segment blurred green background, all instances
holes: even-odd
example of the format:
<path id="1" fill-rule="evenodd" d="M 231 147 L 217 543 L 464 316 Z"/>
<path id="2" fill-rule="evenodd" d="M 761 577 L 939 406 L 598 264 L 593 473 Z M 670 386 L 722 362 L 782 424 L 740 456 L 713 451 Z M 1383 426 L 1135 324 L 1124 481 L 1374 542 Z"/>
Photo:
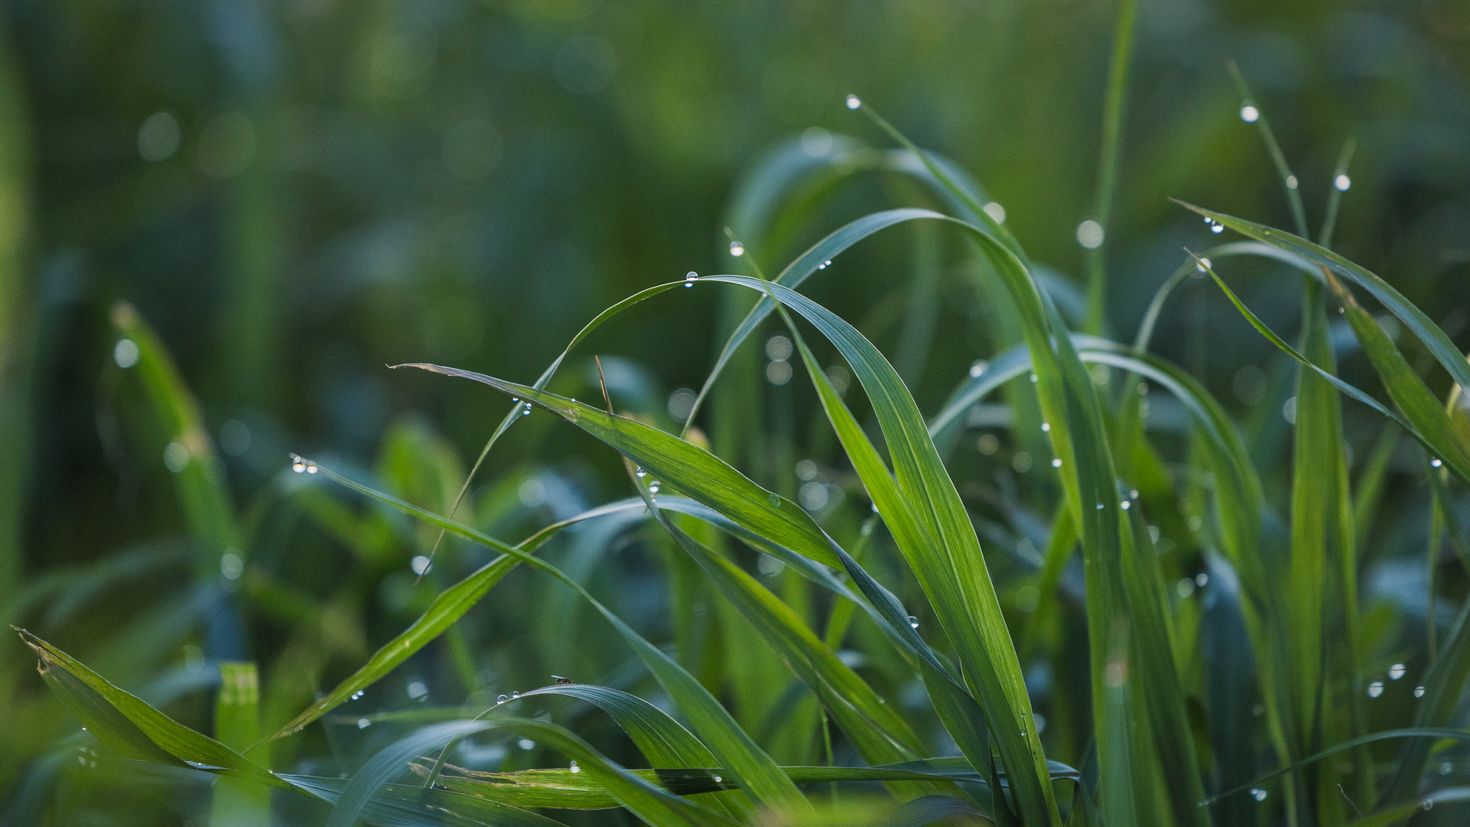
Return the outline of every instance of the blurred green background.
<path id="1" fill-rule="evenodd" d="M 188 534 L 160 442 L 114 364 L 113 303 L 126 300 L 155 328 L 198 400 L 255 543 L 248 559 L 289 560 L 291 594 L 323 601 L 352 555 L 308 529 L 275 497 L 289 450 L 391 473 L 394 453 L 443 469 L 428 484 L 443 508 L 505 404 L 480 387 L 386 370 L 384 364 L 428 360 L 529 382 L 597 311 L 642 287 L 696 272 L 728 271 L 724 210 L 741 173 L 778 142 L 796 139 L 818 152 L 843 133 L 886 146 L 873 126 L 840 105 L 854 91 L 917 141 L 955 159 L 982 182 L 1034 259 L 1074 275 L 1084 268 L 1074 229 L 1091 211 L 1113 4 L 1086 2 L 503 2 L 7 0 L 0 9 L 0 356 L 6 455 L 0 487 L 3 619 L 47 634 L 130 687 L 190 658 L 195 615 L 165 613 L 189 578 L 165 563 L 140 573 L 86 611 L 47 616 L 46 599 L 22 600 L 36 583 Z M 1314 226 L 1341 143 L 1359 140 L 1336 248 L 1389 280 L 1464 344 L 1470 256 L 1470 5 L 1461 0 L 1252 2 L 1174 0 L 1141 5 L 1115 219 L 1109 230 L 1111 332 L 1128 340 L 1155 288 L 1201 238 L 1199 222 L 1167 200 L 1175 197 L 1280 226 L 1288 217 L 1259 139 L 1241 123 L 1226 60 L 1235 60 L 1252 84 L 1301 180 Z M 679 291 L 601 332 L 583 351 L 617 358 L 627 408 L 657 416 L 673 390 L 701 384 L 715 350 L 716 291 Z M 502 446 L 481 482 L 502 494 L 506 537 L 619 493 L 611 457 L 537 416 Z M 1211 310 L 1166 317 L 1155 349 L 1201 372 L 1227 404 L 1249 416 L 1263 394 L 1241 365 L 1265 364 L 1270 348 L 1202 289 L 1194 303 Z M 816 294 L 852 321 L 881 320 L 874 339 L 891 355 L 908 245 L 862 247 Z M 356 598 L 362 623 L 342 621 L 326 649 L 349 666 L 421 610 L 401 543 L 378 557 Z M 63 731 L 17 644 L 0 649 L 5 696 L 28 702 L 0 763 L 0 798 L 17 797 L 37 755 Z M 927 411 L 985 348 L 984 320 L 958 300 L 941 309 L 942 336 L 928 366 L 909 377 Z M 778 249 L 751 251 L 770 271 L 839 222 L 892 201 L 879 186 L 848 188 Z M 1242 291 L 1265 316 L 1293 330 L 1298 283 L 1242 279 Z M 269 664 L 294 635 L 286 614 L 256 623 L 241 650 Z M 516 641 L 514 625 L 483 639 Z M 555 473 L 526 478 L 532 460 Z"/>

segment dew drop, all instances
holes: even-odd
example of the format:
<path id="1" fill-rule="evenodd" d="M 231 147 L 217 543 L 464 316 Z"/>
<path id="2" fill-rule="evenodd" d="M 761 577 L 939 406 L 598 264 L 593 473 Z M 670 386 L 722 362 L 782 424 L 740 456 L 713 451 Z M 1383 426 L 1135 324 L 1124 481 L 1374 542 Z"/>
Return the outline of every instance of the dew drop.
<path id="1" fill-rule="evenodd" d="M 1105 506 L 1102 502 L 1098 502 L 1095 506 L 1096 510 L 1104 510 Z"/>
<path id="2" fill-rule="evenodd" d="M 319 467 L 315 462 L 308 460 L 305 463 L 305 473 L 313 475 L 319 473 Z"/>
<path id="3" fill-rule="evenodd" d="M 407 685 L 406 692 L 410 699 L 417 700 L 423 700 L 428 694 L 428 688 L 422 681 L 412 681 Z"/>
<path id="4" fill-rule="evenodd" d="M 514 691 L 510 694 L 512 699 L 519 699 L 520 695 L 519 691 Z"/>
<path id="5" fill-rule="evenodd" d="M 1130 489 L 1128 497 L 1131 499 L 1137 499 L 1140 495 L 1139 491 L 1135 488 L 1136 489 Z"/>
<path id="6" fill-rule="evenodd" d="M 972 378 L 978 378 L 988 368 L 988 362 L 984 360 L 975 360 L 969 368 L 968 375 Z"/>
<path id="7" fill-rule="evenodd" d="M 1083 220 L 1077 227 L 1075 234 L 1077 242 L 1085 249 L 1095 249 L 1101 246 L 1105 239 L 1105 231 L 1100 223 L 1092 219 Z"/>
<path id="8" fill-rule="evenodd" d="M 861 108 L 862 102 L 860 98 L 855 94 L 848 94 L 845 98 L 845 106 L 850 110 L 856 110 Z"/>
<path id="9" fill-rule="evenodd" d="M 1432 810 L 1434 804 L 1434 800 L 1429 798 L 1425 798 L 1422 802 L 1422 810 L 1427 811 Z"/>
<path id="10" fill-rule="evenodd" d="M 1286 176 L 1285 183 L 1289 189 L 1296 190 L 1299 184 L 1297 177 L 1294 174 Z"/>
<path id="11" fill-rule="evenodd" d="M 647 474 L 647 471 L 641 466 L 637 466 L 635 469 L 635 476 L 640 479 L 644 478 Z"/>
<path id="12" fill-rule="evenodd" d="M 1257 788 L 1251 788 L 1250 794 L 1255 801 L 1260 802 L 1265 801 L 1268 796 L 1268 791 L 1263 788 L 1255 787 Z"/>
<path id="13" fill-rule="evenodd" d="M 1125 511 L 1129 510 L 1131 507 L 1131 501 L 1125 499 L 1125 500 L 1120 501 L 1120 508 Z"/>
<path id="14" fill-rule="evenodd" d="M 191 457 L 188 448 L 180 442 L 170 442 L 166 447 L 163 454 L 163 460 L 166 467 L 172 473 L 181 473 L 189 463 Z"/>
<path id="15" fill-rule="evenodd" d="M 1423 698 L 1426 692 L 1426 687 L 1422 684 L 1414 687 L 1413 692 L 1413 696 L 1416 698 Z"/>
<path id="16" fill-rule="evenodd" d="M 1372 681 L 1367 687 L 1367 694 L 1369 698 L 1375 699 L 1381 696 L 1384 690 L 1384 684 L 1380 681 Z"/>
<path id="17" fill-rule="evenodd" d="M 497 697 L 497 703 L 505 703 L 509 700 L 509 696 L 500 693 Z"/>
<path id="18" fill-rule="evenodd" d="M 368 728 L 371 724 L 370 720 L 366 718 L 359 718 L 356 723 L 358 729 L 364 729 Z"/>
<path id="19" fill-rule="evenodd" d="M 692 287 L 693 283 L 698 280 L 699 277 L 696 271 L 690 271 L 686 273 L 684 281 L 685 281 L 684 287 L 687 288 Z"/>
<path id="20" fill-rule="evenodd" d="M 1062 467 L 1063 463 L 1062 459 L 1058 457 L 1051 460 L 1051 466 L 1054 468 L 1058 468 Z"/>
<path id="21" fill-rule="evenodd" d="M 1440 458 L 1435 457 L 1430 460 L 1430 466 L 1437 469 L 1442 467 L 1443 463 Z"/>
<path id="22" fill-rule="evenodd" d="M 743 256 L 745 252 L 745 248 L 742 242 L 736 240 L 729 243 L 729 254 L 734 257 L 739 257 Z"/>
<path id="23" fill-rule="evenodd" d="M 1196 263 L 1196 269 L 1198 273 L 1205 274 L 1212 268 L 1212 261 L 1208 258 L 1199 258 Z"/>
<path id="24" fill-rule="evenodd" d="M 1044 433 L 1049 433 L 1051 430 L 1051 426 L 1049 422 L 1043 422 L 1041 425 L 1041 431 Z"/>
<path id="25" fill-rule="evenodd" d="M 1390 680 L 1397 680 L 1401 679 L 1406 675 L 1407 669 L 1406 665 L 1402 663 L 1394 663 L 1389 669 L 1387 673 Z"/>
<path id="26" fill-rule="evenodd" d="M 413 572 L 417 575 L 421 576 L 427 572 L 430 566 L 430 560 L 427 556 L 421 555 L 417 555 L 412 558 L 410 565 Z"/>
<path id="27" fill-rule="evenodd" d="M 133 340 L 126 338 L 122 338 L 117 341 L 114 347 L 113 354 L 114 361 L 119 368 L 127 369 L 133 367 L 139 359 L 139 348 Z"/>
<path id="28" fill-rule="evenodd" d="M 520 748 L 525 751 L 529 751 L 534 749 L 536 745 L 533 740 L 526 738 L 520 738 L 517 743 Z"/>
<path id="29" fill-rule="evenodd" d="M 239 579 L 243 572 L 244 566 L 244 562 L 240 555 L 231 551 L 227 551 L 220 557 L 220 563 L 221 575 L 227 580 L 233 581 Z"/>
<path id="30" fill-rule="evenodd" d="M 712 775 L 712 781 L 717 784 L 721 784 L 723 781 L 722 777 L 718 775 Z"/>
<path id="31" fill-rule="evenodd" d="M 985 204 L 983 207 L 984 212 L 997 223 L 1004 223 L 1008 214 L 1003 206 L 997 202 L 992 201 Z"/>
<path id="32" fill-rule="evenodd" d="M 576 760 L 572 760 L 570 764 L 569 769 L 570 772 L 575 774 L 581 772 L 581 769 Z"/>
<path id="33" fill-rule="evenodd" d="M 1217 221 L 1210 224 L 1210 231 L 1214 234 L 1222 234 L 1225 228 L 1223 224 Z"/>
<path id="34" fill-rule="evenodd" d="M 1029 381 L 1033 384 L 1037 384 L 1039 380 L 1037 375 L 1035 372 L 1031 372 L 1029 376 Z"/>
<path id="35" fill-rule="evenodd" d="M 532 411 L 532 405 L 529 401 L 523 404 L 521 412 L 521 416 L 529 416 Z"/>
<path id="36" fill-rule="evenodd" d="M 362 698 L 365 694 L 364 690 L 358 690 L 350 695 L 350 700 L 356 701 Z"/>
<path id="37" fill-rule="evenodd" d="M 661 483 L 655 479 L 648 484 L 648 491 L 650 496 L 657 495 L 661 488 Z"/>
<path id="38" fill-rule="evenodd" d="M 1338 174 L 1334 179 L 1334 185 L 1335 189 L 1341 192 L 1345 192 L 1349 190 L 1352 182 L 1349 176 L 1345 174 Z"/>
<path id="39" fill-rule="evenodd" d="M 299 456 L 293 454 L 291 457 L 291 470 L 296 473 L 305 473 L 307 465 L 304 459 Z"/>
<path id="40" fill-rule="evenodd" d="M 1253 123 L 1257 122 L 1260 116 L 1259 109 L 1250 101 L 1243 103 L 1240 109 L 1240 117 L 1243 122 L 1248 123 Z"/>
<path id="41" fill-rule="evenodd" d="M 916 616 L 910 615 L 907 619 L 911 629 L 917 630 L 919 627 L 919 622 Z"/>

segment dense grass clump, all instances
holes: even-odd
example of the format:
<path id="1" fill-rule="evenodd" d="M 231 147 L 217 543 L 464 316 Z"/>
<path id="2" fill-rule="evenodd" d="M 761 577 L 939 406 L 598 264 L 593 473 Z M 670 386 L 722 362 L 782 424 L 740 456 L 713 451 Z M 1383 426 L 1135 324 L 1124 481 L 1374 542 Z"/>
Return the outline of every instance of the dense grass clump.
<path id="1" fill-rule="evenodd" d="M 140 808 L 227 823 L 513 824 L 1321 824 L 1462 823 L 1470 800 L 1463 714 L 1470 650 L 1465 491 L 1470 479 L 1470 363 L 1443 324 L 1456 308 L 1418 308 L 1388 281 L 1332 251 L 1338 205 L 1350 192 L 1351 143 L 1336 161 L 1317 230 L 1260 101 L 1238 75 L 1242 121 L 1262 137 L 1293 222 L 1285 229 L 1179 201 L 1200 219 L 1187 249 L 1157 264 L 1156 292 L 1132 330 L 1109 319 L 1107 258 L 1134 13 L 1125 2 L 1108 82 L 1095 209 L 1077 230 L 1088 272 L 1081 285 L 1033 262 L 996 202 L 955 163 L 916 146 L 855 94 L 843 101 L 864 134 L 885 136 L 892 148 L 841 136 L 788 143 L 754 164 L 731 200 L 719 274 L 688 273 L 647 287 L 598 313 L 529 384 L 436 363 L 398 364 L 392 382 L 478 382 L 499 421 L 472 463 L 422 423 L 395 427 L 372 466 L 295 453 L 257 501 L 236 500 L 196 403 L 162 341 L 127 303 L 112 310 L 113 380 L 133 388 L 138 418 L 159 435 L 192 542 L 119 554 L 102 568 L 37 584 L 11 613 L 44 681 L 84 729 L 53 738 L 27 771 L 31 790 L 65 782 Z M 41 633 L 116 581 L 162 582 L 162 572 L 184 584 L 148 628 L 202 616 L 196 660 L 134 695 L 107 677 L 117 662 L 149 654 L 120 644 L 105 660 L 83 663 Z M 632 324 L 657 337 L 660 318 L 692 312 L 716 316 L 721 343 L 702 386 L 658 395 L 627 361 L 598 356 L 603 332 Z M 1266 371 L 1195 339 L 1190 367 L 1154 352 L 1155 330 L 1188 322 L 1188 307 L 1231 314 L 1275 348 Z M 621 495 L 598 501 L 563 466 L 500 465 L 503 440 L 563 441 L 618 475 Z M 1240 272 L 1300 282 L 1299 324 L 1250 305 Z M 850 182 L 877 179 L 896 203 L 827 227 L 825 205 Z M 891 264 L 887 299 L 852 307 L 843 265 L 866 256 Z M 1205 362 L 1228 367 L 1255 407 L 1236 406 L 1212 393 Z M 959 303 L 974 310 L 987 341 L 951 335 L 940 320 Z M 804 232 L 820 237 L 777 270 L 763 269 Z M 47 812 L 40 794 L 10 804 L 12 818 Z M 296 549 L 331 547 L 337 556 L 305 566 Z M 913 245 L 907 267 L 892 240 Z"/>

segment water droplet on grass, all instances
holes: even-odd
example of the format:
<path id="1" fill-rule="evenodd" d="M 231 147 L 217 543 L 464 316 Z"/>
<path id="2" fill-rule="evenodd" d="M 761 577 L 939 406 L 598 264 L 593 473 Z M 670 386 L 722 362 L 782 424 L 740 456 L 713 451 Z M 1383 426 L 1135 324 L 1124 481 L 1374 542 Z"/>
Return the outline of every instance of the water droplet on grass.
<path id="1" fill-rule="evenodd" d="M 359 718 L 356 723 L 358 729 L 364 729 L 368 728 L 371 724 L 370 720 L 366 718 Z"/>
<path id="2" fill-rule="evenodd" d="M 1285 180 L 1285 185 L 1290 189 L 1295 190 L 1298 188 L 1299 184 L 1297 177 L 1293 174 L 1287 176 Z"/>
<path id="3" fill-rule="evenodd" d="M 1075 235 L 1077 241 L 1084 249 L 1095 249 L 1101 246 L 1105 239 L 1105 231 L 1100 223 L 1091 219 L 1087 219 L 1078 224 Z"/>
<path id="4" fill-rule="evenodd" d="M 1259 109 L 1251 102 L 1248 101 L 1243 103 L 1240 109 L 1240 117 L 1242 121 L 1249 124 L 1257 122 L 1260 116 Z"/>
<path id="5" fill-rule="evenodd" d="M 1416 698 L 1423 698 L 1426 692 L 1426 687 L 1422 684 L 1414 687 L 1413 692 L 1413 696 Z"/>
<path id="6" fill-rule="evenodd" d="M 743 256 L 745 252 L 745 248 L 742 242 L 738 241 L 731 241 L 729 245 L 729 254 L 734 257 L 739 257 Z"/>
<path id="7" fill-rule="evenodd" d="M 570 772 L 575 774 L 581 772 L 581 769 L 576 760 L 572 760 L 570 764 L 569 769 Z"/>
<path id="8" fill-rule="evenodd" d="M 685 276 L 685 282 L 684 287 L 687 288 L 692 287 L 693 283 L 698 280 L 699 277 L 697 272 L 693 271 L 688 271 Z"/>
<path id="9" fill-rule="evenodd" d="M 919 622 L 916 616 L 910 615 L 907 619 L 911 629 L 917 630 L 919 627 Z"/>
<path id="10" fill-rule="evenodd" d="M 1436 457 L 1437 458 L 1431 458 L 1430 462 L 1430 466 L 1436 469 L 1441 468 L 1443 464 L 1442 460 Z"/>
<path id="11" fill-rule="evenodd" d="M 497 703 L 505 703 L 509 701 L 509 696 L 500 693 L 497 697 Z"/>
<path id="12" fill-rule="evenodd" d="M 1051 461 L 1051 466 L 1054 468 L 1061 468 L 1063 464 L 1063 460 L 1060 458 L 1053 458 Z"/>
<path id="13" fill-rule="evenodd" d="M 1334 179 L 1334 186 L 1338 191 L 1345 192 L 1349 190 L 1352 182 L 1349 176 L 1345 174 L 1338 174 Z"/>
<path id="14" fill-rule="evenodd" d="M 1369 698 L 1375 699 L 1381 696 L 1384 691 L 1384 684 L 1380 681 L 1374 681 L 1367 685 L 1367 694 Z"/>
<path id="15" fill-rule="evenodd" d="M 860 98 L 855 94 L 848 94 L 845 98 L 845 106 L 850 110 L 856 110 L 861 108 L 862 102 Z"/>
<path id="16" fill-rule="evenodd" d="M 124 338 L 117 341 L 114 347 L 113 356 L 115 362 L 119 368 L 127 369 L 133 367 L 139 359 L 139 348 L 133 340 Z"/>
<path id="17" fill-rule="evenodd" d="M 1265 801 L 1268 797 L 1268 791 L 1262 788 L 1251 788 L 1250 794 L 1255 801 L 1260 802 Z"/>
<path id="18" fill-rule="evenodd" d="M 1407 668 L 1404 663 L 1394 663 L 1389 669 L 1387 673 L 1390 680 L 1398 680 L 1403 678 L 1406 674 Z"/>

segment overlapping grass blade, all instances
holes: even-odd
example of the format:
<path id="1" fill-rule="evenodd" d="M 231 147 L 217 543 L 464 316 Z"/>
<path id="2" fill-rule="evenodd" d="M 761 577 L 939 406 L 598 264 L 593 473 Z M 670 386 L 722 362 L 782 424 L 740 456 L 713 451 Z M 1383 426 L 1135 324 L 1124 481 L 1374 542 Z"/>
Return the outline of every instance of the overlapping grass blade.
<path id="1" fill-rule="evenodd" d="M 204 770 L 229 772 L 269 784 L 280 784 L 269 771 L 227 746 L 179 723 L 137 697 L 112 684 L 74 658 L 28 631 L 18 629 L 21 639 L 39 658 L 38 670 L 71 711 L 79 717 L 101 742 L 127 756 L 149 761 L 182 765 Z"/>
<path id="2" fill-rule="evenodd" d="M 1183 202 L 1178 202 L 1183 206 L 1244 235 L 1326 268 L 1338 276 L 1364 289 L 1404 324 L 1465 392 L 1470 392 L 1470 366 L 1449 337 L 1426 314 L 1380 277 L 1335 253 L 1300 236 Z"/>
<path id="3" fill-rule="evenodd" d="M 605 618 L 629 645 L 669 693 L 696 733 L 729 771 L 733 782 L 748 792 L 759 804 L 784 812 L 801 813 L 811 807 L 775 764 L 734 721 L 708 690 L 664 652 L 651 644 L 581 586 L 549 563 L 473 529 L 379 491 L 322 467 L 323 475 L 367 497 L 469 541 L 516 559 L 550 575 L 577 593 Z M 532 401 L 562 398 L 518 386 L 514 386 Z M 564 404 L 595 413 L 599 411 L 565 399 Z"/>
<path id="4" fill-rule="evenodd" d="M 447 824 L 466 827 L 489 824 L 498 827 L 562 827 L 562 822 L 526 809 L 480 796 L 439 789 L 428 790 L 413 785 L 387 784 L 363 808 L 363 819 L 379 827 L 436 827 Z M 281 778 L 297 790 L 332 804 L 339 801 L 350 782 L 346 780 L 294 774 L 281 774 Z"/>

